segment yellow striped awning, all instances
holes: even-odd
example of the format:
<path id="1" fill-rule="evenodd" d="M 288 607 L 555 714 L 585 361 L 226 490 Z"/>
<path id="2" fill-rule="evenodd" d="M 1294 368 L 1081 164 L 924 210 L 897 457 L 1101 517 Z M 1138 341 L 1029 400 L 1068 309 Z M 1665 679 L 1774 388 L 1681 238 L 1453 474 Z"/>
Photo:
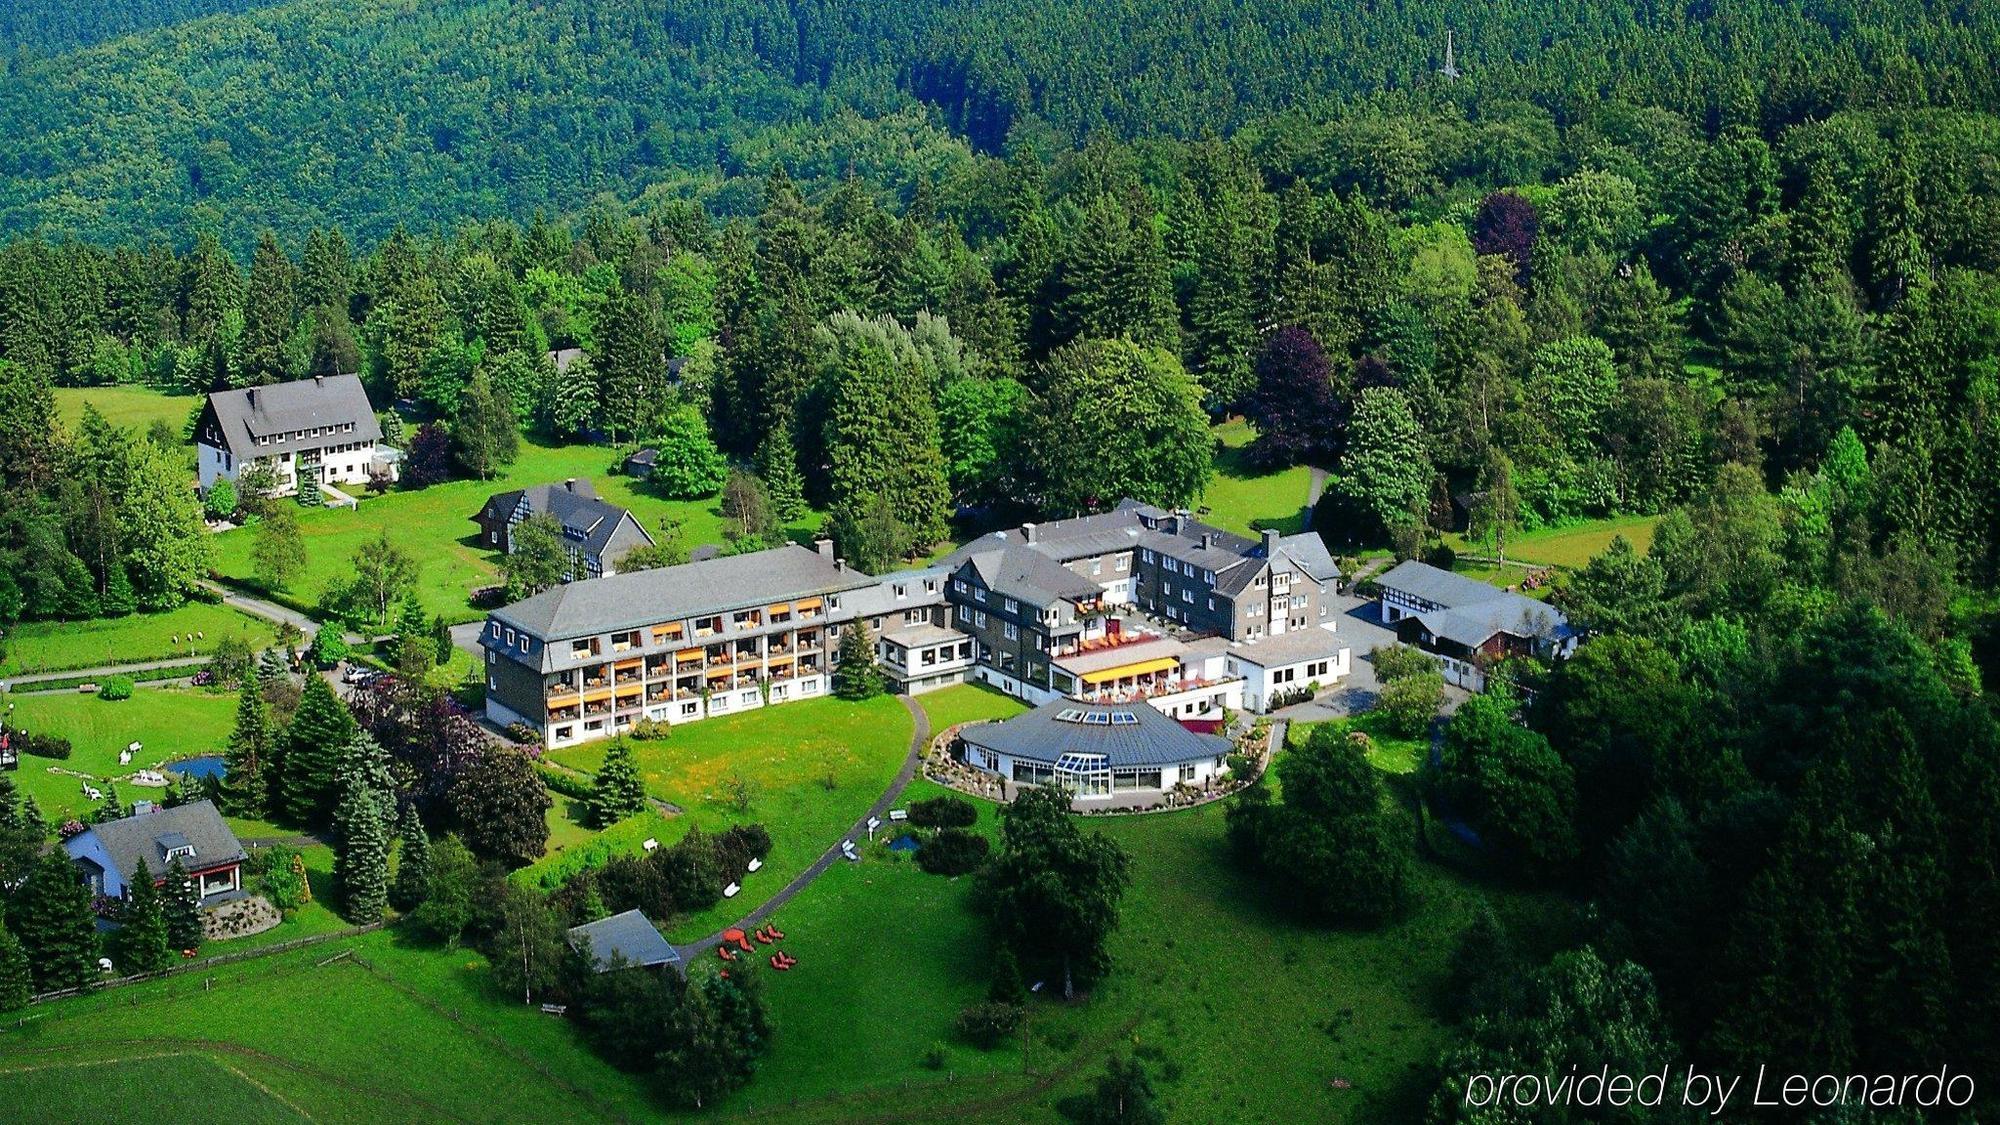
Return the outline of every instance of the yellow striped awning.
<path id="1" fill-rule="evenodd" d="M 583 699 L 585 703 L 601 701 L 611 698 L 613 690 L 609 687 L 592 689 L 584 694 Z"/>
<path id="2" fill-rule="evenodd" d="M 775 666 L 792 662 L 794 657 L 788 654 L 773 654 L 767 660 L 768 665 Z"/>
<path id="3" fill-rule="evenodd" d="M 613 667 L 618 670 L 626 670 L 640 668 L 643 658 L 639 657 L 632 657 L 618 660 Z"/>
<path id="4" fill-rule="evenodd" d="M 1166 657 L 1136 662 L 1085 673 L 1081 677 L 1084 683 L 1093 685 L 1129 677 L 1141 676 L 1171 670 L 1179 666 L 1178 658 Z"/>
<path id="5" fill-rule="evenodd" d="M 772 614 L 780 614 L 789 612 L 792 607 L 790 603 L 778 603 L 768 606 L 768 612 Z"/>
<path id="6" fill-rule="evenodd" d="M 679 650 L 675 655 L 676 661 L 700 660 L 704 657 L 703 649 L 698 648 Z"/>
<path id="7" fill-rule="evenodd" d="M 797 608 L 801 611 L 819 609 L 823 603 L 821 598 L 817 597 L 802 599 L 795 603 Z"/>
<path id="8" fill-rule="evenodd" d="M 731 677 L 734 673 L 734 669 L 729 667 L 723 667 L 710 670 L 707 677 L 709 679 L 717 679 Z"/>

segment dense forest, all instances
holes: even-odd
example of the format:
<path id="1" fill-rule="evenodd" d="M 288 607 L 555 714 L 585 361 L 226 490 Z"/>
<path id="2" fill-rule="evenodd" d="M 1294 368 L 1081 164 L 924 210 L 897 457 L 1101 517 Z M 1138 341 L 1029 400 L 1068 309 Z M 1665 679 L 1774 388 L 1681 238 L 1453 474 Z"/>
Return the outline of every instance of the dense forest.
<path id="1" fill-rule="evenodd" d="M 167 26 L 210 15 L 234 13 L 271 5 L 271 0 L 52 0 L 14 0 L 0 11 L 0 50 L 24 61 L 28 56 L 47 56 L 152 28 Z"/>
<path id="2" fill-rule="evenodd" d="M 1435 1119 L 1458 1120 L 1451 1075 L 1587 1061 L 1640 1070 L 1681 1062 L 1845 1072 L 1998 1071 L 2000 729 L 1990 687 L 2000 675 L 2000 129 L 1993 8 L 1936 4 L 1442 5 L 1190 4 L 1166 21 L 1138 5 L 1038 2 L 882 6 L 562 3 L 290 5 L 13 64 L 0 103 L 20 127 L 1 139 L 0 399 L 0 622 L 150 609 L 188 595 L 204 564 L 191 499 L 172 496 L 171 432 L 128 444 L 96 419 L 72 436 L 54 422 L 53 388 L 130 381 L 192 391 L 359 370 L 426 481 L 489 469 L 497 431 L 668 448 L 713 490 L 720 463 L 783 520 L 820 505 L 845 556 L 872 570 L 923 554 L 951 532 L 1097 509 L 1127 495 L 1178 505 L 1201 495 L 1218 417 L 1247 416 L 1260 463 L 1331 471 L 1318 525 L 1334 546 L 1444 559 L 1440 533 L 1458 521 L 1490 552 L 1523 530 L 1612 515 L 1660 515 L 1650 552 L 1619 541 L 1551 595 L 1591 637 L 1572 661 L 1496 673 L 1514 687 L 1465 705 L 1422 778 L 1432 806 L 1473 827 L 1506 879 L 1588 902 L 1576 948 L 1536 959 L 1494 918 L 1475 924 L 1450 1004 L 1466 1033 L 1441 1061 Z M 1234 821 L 1314 847 L 1329 824 L 1383 848 L 1411 848 L 1396 818 L 1341 814 L 1382 783 L 1324 746 Z M 1409 857 L 1353 872 L 1345 846 L 1312 849 L 1331 879 L 1381 882 L 1367 925 L 1398 911 Z M 1459 30 L 1461 82 L 1434 76 L 1442 28 Z M 558 371 L 545 353 L 573 346 L 588 356 Z"/>
<path id="3" fill-rule="evenodd" d="M 460 218 L 572 213 L 598 192 L 694 194 L 722 215 L 754 210 L 754 182 L 781 161 L 802 182 L 857 172 L 906 196 L 917 178 L 938 179 L 1024 138 L 1049 152 L 1101 133 L 1119 139 L 1255 131 L 1288 139 L 1294 113 L 1336 128 L 1321 150 L 1287 156 L 1328 166 L 1359 152 L 1419 204 L 1470 164 L 1544 160 L 1561 136 L 1598 124 L 1608 103 L 1663 109 L 1704 132 L 1735 124 L 1765 133 L 1851 109 L 1938 107 L 1994 109 L 2000 96 L 1989 53 L 2000 19 L 1988 5 L 1860 2 L 1586 6 L 1534 0 L 1499 5 L 1212 2 L 1177 5 L 1175 20 L 1157 20 L 1149 7 L 1092 0 L 1020 0 L 974 5 L 928 0 L 872 7 L 765 0 L 556 0 L 535 6 L 479 0 L 361 0 L 341 5 L 297 3 L 165 28 L 56 57 L 18 56 L 0 77 L 0 118 L 18 124 L 0 137 L 0 231 L 50 230 L 107 241 L 214 228 L 241 254 L 265 225 L 295 239 L 320 222 L 373 241 L 400 224 L 434 230 Z M 1446 28 L 1455 29 L 1464 81 L 1436 75 Z M 1531 166 L 1488 169 L 1515 183 Z"/>

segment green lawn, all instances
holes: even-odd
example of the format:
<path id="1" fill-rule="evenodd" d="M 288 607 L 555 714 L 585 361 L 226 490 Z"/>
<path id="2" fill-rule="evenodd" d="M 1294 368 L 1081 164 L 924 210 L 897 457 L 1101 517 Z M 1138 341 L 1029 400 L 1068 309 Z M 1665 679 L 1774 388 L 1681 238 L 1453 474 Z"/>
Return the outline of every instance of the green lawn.
<path id="1" fill-rule="evenodd" d="M 73 756 L 64 762 L 23 755 L 18 771 L 9 776 L 25 795 L 32 796 L 52 826 L 68 816 L 83 818 L 96 807 L 81 791 L 81 779 L 66 774 L 49 772 L 49 766 L 91 775 L 100 789 L 105 780 L 193 755 L 219 752 L 233 727 L 236 697 L 233 693 L 213 694 L 197 689 L 139 686 L 129 700 L 114 702 L 75 692 L 0 695 L 0 702 L 12 707 L 6 722 L 9 727 L 62 735 L 73 743 Z M 159 796 L 162 791 L 121 784 L 117 793 L 124 802 Z M 129 766 L 118 765 L 119 752 L 135 740 L 144 747 Z"/>
<path id="2" fill-rule="evenodd" d="M 648 792 L 687 811 L 677 822 L 715 831 L 737 823 L 763 823 L 773 839 L 773 849 L 763 870 L 744 881 L 742 894 L 676 924 L 671 936 L 685 941 L 713 931 L 759 905 L 832 845 L 890 785 L 906 753 L 913 725 L 898 699 L 886 695 L 859 704 L 830 698 L 796 702 L 674 727 L 667 740 L 630 742 Z M 551 761 L 594 774 L 601 764 L 608 744 L 598 743 L 551 752 Z M 747 807 L 737 808 L 730 783 L 740 776 L 752 789 Z"/>
<path id="3" fill-rule="evenodd" d="M 588 1053 L 564 1022 L 498 999 L 486 988 L 484 961 L 471 953 L 405 947 L 392 933 L 377 933 L 39 1007 L 25 1026 L 0 1029 L 0 1099 L 14 1119 L 52 1122 L 131 1119 L 139 1104 L 147 1121 L 317 1120 L 330 1122 L 575 1121 L 650 1118 L 653 1108 L 638 1083 L 612 1070 Z M 184 1083 L 150 1084 L 144 1061 L 163 1052 L 209 1060 L 269 1092 L 294 1117 L 275 1116 L 226 1082 L 220 1094 Z M 148 1091 L 99 1116 L 77 1101 L 75 1086 L 11 1073 L 50 1063 L 72 1066 L 86 1061 L 110 1066 L 108 1087 Z"/>
<path id="4" fill-rule="evenodd" d="M 980 720 L 1005 719 L 1029 709 L 1025 703 L 988 686 L 968 683 L 949 686 L 920 695 L 916 699 L 928 717 L 931 732 L 933 736 L 956 724 Z"/>
<path id="5" fill-rule="evenodd" d="M 59 1057 L 35 1048 L 0 1063 L 0 1102 L 17 1107 L 36 1107 L 36 1116 L 47 1123 L 128 1120 L 136 1106 L 146 1106 L 145 1119 L 158 1125 L 195 1125 L 224 1120 L 236 1125 L 275 1125 L 312 1119 L 250 1074 L 242 1061 L 220 1052 L 211 1056 L 161 1043 L 152 1049 L 119 1058 L 77 1059 L 67 1050 Z M 84 1044 L 83 1053 L 98 1054 Z"/>
<path id="6" fill-rule="evenodd" d="M 156 421 L 164 422 L 178 435 L 200 400 L 193 395 L 170 395 L 153 388 L 124 385 L 84 388 L 56 388 L 54 392 L 58 415 L 67 429 L 74 433 L 80 424 L 86 404 L 94 406 L 113 425 L 145 431 Z"/>
<path id="7" fill-rule="evenodd" d="M 299 520 L 309 559 L 305 574 L 275 596 L 309 612 L 329 584 L 351 578 L 351 559 L 356 549 L 384 531 L 419 563 L 417 587 L 426 611 L 459 623 L 482 616 L 469 602 L 474 591 L 497 581 L 497 554 L 480 544 L 471 518 L 494 492 L 574 478 L 588 479 L 608 502 L 628 507 L 649 533 L 658 534 L 663 517 L 680 520 L 682 543 L 689 548 L 722 541 L 724 524 L 718 501 L 669 501 L 640 489 L 642 482 L 608 473 L 614 451 L 602 446 L 548 446 L 524 438 L 519 459 L 494 481 L 458 480 L 420 490 L 395 492 L 361 499 L 358 509 L 301 509 Z M 233 580 L 251 582 L 255 529 L 235 529 L 217 537 L 217 570 Z M 803 540 L 818 523 L 818 514 L 809 514 L 788 530 Z"/>
<path id="8" fill-rule="evenodd" d="M 1248 423 L 1238 418 L 1214 427 L 1213 433 L 1225 446 L 1215 459 L 1215 472 L 1199 504 L 1210 509 L 1203 521 L 1223 529 L 1254 538 L 1262 528 L 1277 528 L 1288 535 L 1303 529 L 1310 486 L 1310 469 L 1301 465 L 1271 473 L 1259 473 L 1248 464 L 1247 448 L 1256 435 Z"/>
<path id="9" fill-rule="evenodd" d="M 1412 774 L 1420 767 L 1428 748 L 1428 740 L 1404 738 L 1388 730 L 1386 719 L 1380 713 L 1371 711 L 1347 718 L 1312 722 L 1293 722 L 1287 727 L 1286 740 L 1287 748 L 1294 748 L 1303 744 L 1313 731 L 1322 726 L 1332 726 L 1336 729 L 1365 732 L 1372 741 L 1372 748 L 1367 755 L 1370 763 L 1383 772 L 1391 774 Z"/>
<path id="10" fill-rule="evenodd" d="M 0 663 L 0 677 L 132 663 L 211 653 L 224 636 L 239 636 L 257 649 L 269 645 L 274 637 L 274 626 L 263 619 L 246 615 L 226 606 L 196 602 L 168 612 L 74 622 L 24 622 L 9 629 L 5 638 L 6 656 Z"/>
<path id="11" fill-rule="evenodd" d="M 1660 516 L 1618 517 L 1525 533 L 1508 543 L 1505 552 L 1508 560 L 1545 566 L 1580 568 L 1606 549 L 1615 537 L 1622 535 L 1642 553 L 1650 548 Z M 1446 535 L 1446 543 L 1456 551 L 1486 554 L 1490 550 L 1486 544 L 1468 544 L 1462 534 Z"/>

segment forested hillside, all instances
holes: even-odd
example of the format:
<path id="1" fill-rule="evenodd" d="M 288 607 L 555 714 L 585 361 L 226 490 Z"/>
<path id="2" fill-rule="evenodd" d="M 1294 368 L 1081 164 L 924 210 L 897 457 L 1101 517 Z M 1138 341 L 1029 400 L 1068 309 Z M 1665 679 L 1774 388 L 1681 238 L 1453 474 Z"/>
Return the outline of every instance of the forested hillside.
<path id="1" fill-rule="evenodd" d="M 0 49 L 10 54 L 49 55 L 148 29 L 166 26 L 209 15 L 241 12 L 270 5 L 276 0 L 13 0 L 0 10 Z"/>
<path id="2" fill-rule="evenodd" d="M 973 5 L 924 0 L 881 6 L 760 0 L 560 0 L 534 5 L 479 0 L 363 0 L 341 4 L 299 3 L 150 32 L 58 58 L 15 60 L 0 88 L 0 231 L 42 230 L 104 239 L 211 226 L 242 252 L 263 225 L 294 236 L 328 221 L 377 238 L 398 222 L 436 229 L 458 218 L 571 212 L 597 191 L 631 196 L 648 187 L 701 194 L 720 212 L 743 211 L 746 196 L 725 181 L 781 161 L 807 182 L 854 167 L 899 189 L 963 162 L 963 143 L 988 153 L 1023 135 L 1050 151 L 1093 135 L 1192 137 L 1247 128 L 1284 131 L 1270 116 L 1293 110 L 1347 122 L 1345 137 L 1402 190 L 1422 191 L 1454 162 L 1547 158 L 1560 130 L 1587 123 L 1605 102 L 1668 109 L 1701 130 L 1732 123 L 1770 131 L 1847 108 L 2000 105 L 2000 77 L 1990 62 L 2000 18 L 1989 5 L 1867 3 L 1862 0 L 1671 7 L 1557 3 L 1356 5 L 1325 0 L 1215 0 L 1173 5 L 1174 18 L 1108 0 L 1011 0 Z M 1445 28 L 1456 29 L 1463 81 L 1438 77 Z"/>

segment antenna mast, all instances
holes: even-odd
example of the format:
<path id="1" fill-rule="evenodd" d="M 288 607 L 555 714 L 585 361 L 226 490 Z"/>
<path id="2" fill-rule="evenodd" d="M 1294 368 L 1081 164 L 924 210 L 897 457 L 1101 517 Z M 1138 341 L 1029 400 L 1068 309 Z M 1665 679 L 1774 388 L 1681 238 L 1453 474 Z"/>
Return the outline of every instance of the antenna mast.
<path id="1" fill-rule="evenodd" d="M 1438 72 L 1449 79 L 1456 80 L 1462 75 L 1455 63 L 1455 59 L 1452 30 L 1447 28 L 1447 45 L 1444 63 Z"/>

